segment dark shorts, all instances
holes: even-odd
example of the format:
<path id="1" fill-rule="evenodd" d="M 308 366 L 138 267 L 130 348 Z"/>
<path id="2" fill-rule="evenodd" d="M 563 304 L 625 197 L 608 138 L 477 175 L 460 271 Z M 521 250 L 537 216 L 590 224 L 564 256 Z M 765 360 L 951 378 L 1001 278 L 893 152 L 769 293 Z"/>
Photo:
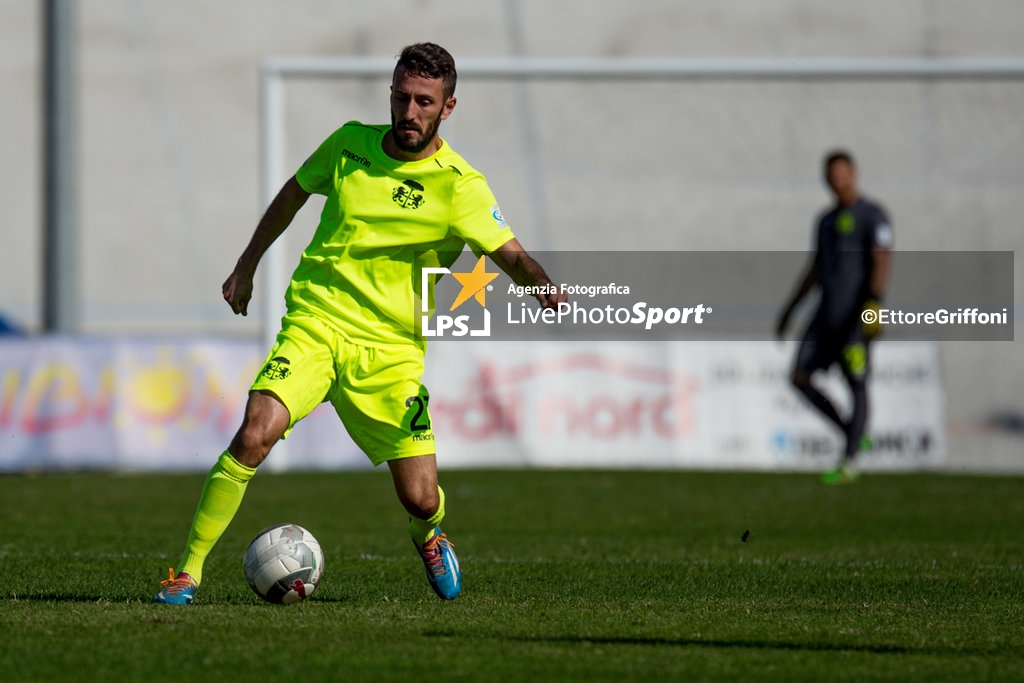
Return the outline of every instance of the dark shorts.
<path id="1" fill-rule="evenodd" d="M 812 323 L 806 332 L 797 353 L 794 370 L 810 374 L 819 370 L 828 370 L 834 364 L 838 363 L 846 377 L 851 380 L 863 380 L 867 377 L 869 369 L 869 341 L 865 336 L 860 325 L 856 325 L 850 333 L 838 333 L 824 330 L 818 325 Z"/>

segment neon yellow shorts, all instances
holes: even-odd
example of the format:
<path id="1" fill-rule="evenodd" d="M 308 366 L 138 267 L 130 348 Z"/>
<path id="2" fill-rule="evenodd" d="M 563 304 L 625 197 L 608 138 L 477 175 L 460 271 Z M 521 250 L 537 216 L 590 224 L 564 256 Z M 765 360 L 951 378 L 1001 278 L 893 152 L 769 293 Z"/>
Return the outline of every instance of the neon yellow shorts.
<path id="1" fill-rule="evenodd" d="M 429 393 L 420 381 L 424 368 L 424 351 L 414 346 L 365 347 L 351 343 L 339 332 L 311 316 L 290 312 L 284 319 L 274 346 L 250 390 L 267 391 L 277 396 L 290 412 L 290 422 L 286 436 L 296 424 L 322 402 L 330 401 L 354 442 L 363 450 L 375 466 L 392 459 L 433 454 L 435 446 L 428 409 Z"/>

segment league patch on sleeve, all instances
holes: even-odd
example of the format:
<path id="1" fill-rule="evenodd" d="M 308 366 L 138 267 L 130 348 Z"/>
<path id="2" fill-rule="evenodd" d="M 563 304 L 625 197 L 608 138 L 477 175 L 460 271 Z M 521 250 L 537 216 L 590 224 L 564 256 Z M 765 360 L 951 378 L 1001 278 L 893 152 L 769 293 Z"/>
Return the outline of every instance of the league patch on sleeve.
<path id="1" fill-rule="evenodd" d="M 499 205 L 495 204 L 490 209 L 492 218 L 494 219 L 500 229 L 503 229 L 509 227 L 503 216 L 499 207 Z"/>
<path id="2" fill-rule="evenodd" d="M 893 229 L 886 223 L 880 223 L 875 230 L 875 245 L 885 248 L 891 248 L 894 242 Z"/>

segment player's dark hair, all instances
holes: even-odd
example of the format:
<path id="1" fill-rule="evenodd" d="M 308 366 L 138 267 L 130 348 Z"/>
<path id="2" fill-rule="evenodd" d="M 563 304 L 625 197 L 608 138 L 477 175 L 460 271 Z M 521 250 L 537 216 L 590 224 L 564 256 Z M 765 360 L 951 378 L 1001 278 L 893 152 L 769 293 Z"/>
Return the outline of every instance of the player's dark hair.
<path id="1" fill-rule="evenodd" d="M 443 92 L 446 99 L 453 96 L 456 86 L 457 74 L 453 57 L 445 48 L 433 43 L 426 42 L 410 45 L 404 48 L 399 56 L 395 71 L 400 67 L 404 67 L 408 73 L 425 78 L 443 78 Z"/>
<path id="2" fill-rule="evenodd" d="M 836 149 L 829 152 L 825 157 L 823 167 L 823 171 L 826 175 L 833 164 L 839 162 L 844 162 L 852 168 L 856 168 L 855 162 L 851 153 L 844 149 Z"/>

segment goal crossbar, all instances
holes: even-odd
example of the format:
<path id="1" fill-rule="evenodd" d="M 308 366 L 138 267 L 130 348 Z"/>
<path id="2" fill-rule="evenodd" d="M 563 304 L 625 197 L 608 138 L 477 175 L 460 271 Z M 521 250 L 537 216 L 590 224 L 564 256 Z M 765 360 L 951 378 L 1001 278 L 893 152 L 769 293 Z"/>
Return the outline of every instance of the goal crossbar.
<path id="1" fill-rule="evenodd" d="M 587 58 L 509 58 L 471 58 L 459 60 L 458 75 L 495 79 L 642 79 L 657 80 L 688 79 L 739 80 L 760 79 L 891 79 L 1024 78 L 1024 57 L 930 58 Z M 367 77 L 390 76 L 395 64 L 394 59 L 349 57 L 278 57 L 265 60 L 262 68 L 263 78 L 314 78 L 328 76 Z"/>

